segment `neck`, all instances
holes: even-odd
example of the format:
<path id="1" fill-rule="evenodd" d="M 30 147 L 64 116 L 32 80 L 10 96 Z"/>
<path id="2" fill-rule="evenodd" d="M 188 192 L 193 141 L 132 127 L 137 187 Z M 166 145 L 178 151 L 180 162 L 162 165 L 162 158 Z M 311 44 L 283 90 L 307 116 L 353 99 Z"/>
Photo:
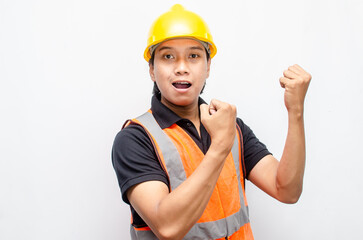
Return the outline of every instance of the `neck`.
<path id="1" fill-rule="evenodd" d="M 193 123 L 199 133 L 200 124 L 199 109 L 198 103 L 198 99 L 197 99 L 190 104 L 184 106 L 176 105 L 166 100 L 165 98 L 161 97 L 161 102 L 171 110 L 175 113 L 182 118 L 190 120 Z"/>

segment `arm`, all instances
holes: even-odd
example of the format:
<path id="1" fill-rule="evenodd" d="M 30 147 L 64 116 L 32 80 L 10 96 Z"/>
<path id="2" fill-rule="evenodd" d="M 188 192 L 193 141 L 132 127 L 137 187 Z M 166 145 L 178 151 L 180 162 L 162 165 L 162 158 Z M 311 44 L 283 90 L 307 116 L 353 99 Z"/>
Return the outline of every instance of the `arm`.
<path id="1" fill-rule="evenodd" d="M 250 171 L 249 179 L 258 187 L 273 197 L 282 202 L 289 203 L 293 203 L 297 202 L 302 192 L 303 180 L 305 165 L 305 139 L 303 113 L 305 96 L 312 76 L 306 72 L 298 65 L 293 65 L 284 72 L 284 77 L 280 77 L 280 84 L 285 90 L 285 94 L 284 98 L 286 107 L 288 112 L 288 131 L 284 149 L 280 162 L 271 155 L 265 157 Z"/>
<path id="2" fill-rule="evenodd" d="M 225 160 L 233 145 L 235 133 L 235 125 L 236 111 L 235 107 L 228 104 L 213 100 L 210 106 L 205 105 L 201 105 L 200 109 L 201 113 L 201 120 L 206 129 L 211 134 L 212 143 L 202 162 L 190 177 L 177 188 L 173 191 L 169 193 L 168 188 L 164 183 L 156 181 L 152 181 L 141 183 L 128 190 L 127 195 L 130 203 L 152 230 L 157 237 L 161 239 L 182 239 L 202 215 L 209 200 L 224 164 Z M 213 115 L 210 115 L 210 109 L 213 109 Z"/>

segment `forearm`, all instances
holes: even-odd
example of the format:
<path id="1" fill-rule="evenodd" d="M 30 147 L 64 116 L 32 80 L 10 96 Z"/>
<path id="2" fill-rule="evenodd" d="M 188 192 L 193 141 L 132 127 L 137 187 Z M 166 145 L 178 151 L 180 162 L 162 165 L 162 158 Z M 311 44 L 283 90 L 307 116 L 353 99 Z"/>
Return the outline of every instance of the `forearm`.
<path id="1" fill-rule="evenodd" d="M 305 162 L 305 138 L 304 127 L 303 112 L 302 110 L 296 113 L 289 113 L 288 118 L 288 131 L 284 149 L 280 162 L 278 166 L 276 177 L 276 186 L 278 197 L 281 201 L 286 202 L 294 203 L 298 200 L 301 194 L 302 190 Z"/>
<path id="2" fill-rule="evenodd" d="M 173 191 L 165 196 L 155 207 L 154 213 L 155 213 L 153 221 L 151 221 L 149 225 L 159 238 L 172 239 L 182 239 L 202 215 L 208 203 L 220 174 L 221 171 L 224 165 L 224 161 L 227 156 L 225 153 L 216 152 L 212 145 L 202 162 L 190 177 Z"/>

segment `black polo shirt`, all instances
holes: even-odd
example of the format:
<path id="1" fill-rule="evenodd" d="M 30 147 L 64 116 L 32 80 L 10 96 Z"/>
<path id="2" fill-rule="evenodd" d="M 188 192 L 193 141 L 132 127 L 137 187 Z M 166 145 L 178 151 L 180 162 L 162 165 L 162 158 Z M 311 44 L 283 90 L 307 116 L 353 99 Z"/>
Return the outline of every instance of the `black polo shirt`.
<path id="1" fill-rule="evenodd" d="M 168 185 L 168 180 L 167 176 L 160 165 L 152 144 L 145 130 L 140 125 L 129 125 L 117 134 L 114 141 L 112 152 L 112 161 L 118 180 L 124 202 L 129 203 L 126 193 L 129 188 L 139 183 L 147 181 L 155 180 L 163 182 Z M 207 152 L 210 146 L 211 142 L 210 136 L 202 124 L 200 126 L 200 137 L 193 123 L 187 119 L 183 119 L 176 114 L 160 102 L 160 96 L 153 95 L 151 105 L 152 114 L 162 129 L 169 127 L 175 123 L 182 128 L 189 134 L 199 147 L 203 153 Z M 271 154 L 267 149 L 265 145 L 258 140 L 252 131 L 241 119 L 237 118 L 236 121 L 242 131 L 244 147 L 244 163 L 247 177 L 254 166 L 265 156 Z M 140 226 L 146 225 L 137 214 L 131 206 L 132 213 L 135 225 Z M 199 97 L 199 105 L 205 102 Z"/>

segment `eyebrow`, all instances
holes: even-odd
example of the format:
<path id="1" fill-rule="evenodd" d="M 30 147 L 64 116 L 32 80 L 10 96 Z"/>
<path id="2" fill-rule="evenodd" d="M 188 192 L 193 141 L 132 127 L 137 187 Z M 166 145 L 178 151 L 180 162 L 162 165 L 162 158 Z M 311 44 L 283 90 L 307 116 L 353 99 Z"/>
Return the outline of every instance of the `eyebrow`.
<path id="1" fill-rule="evenodd" d="M 170 47 L 164 46 L 159 49 L 157 50 L 160 51 L 167 49 L 173 49 Z"/>
<path id="2" fill-rule="evenodd" d="M 203 51 L 203 48 L 199 46 L 193 46 L 188 49 L 196 50 L 200 50 Z M 157 50 L 160 51 L 168 49 L 174 49 L 172 47 L 164 46 L 163 46 L 159 49 Z"/>
<path id="3" fill-rule="evenodd" d="M 199 46 L 192 46 L 194 47 L 190 47 L 190 49 L 196 50 L 200 50 L 202 51 L 205 49 Z"/>

